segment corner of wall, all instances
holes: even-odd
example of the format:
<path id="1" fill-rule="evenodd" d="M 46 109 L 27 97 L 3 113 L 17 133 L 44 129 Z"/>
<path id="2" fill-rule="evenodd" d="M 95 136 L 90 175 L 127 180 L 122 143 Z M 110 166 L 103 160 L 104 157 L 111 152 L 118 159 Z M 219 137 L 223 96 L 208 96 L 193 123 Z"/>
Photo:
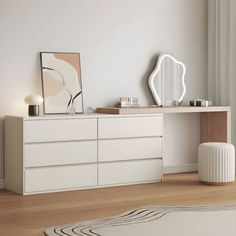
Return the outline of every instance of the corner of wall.
<path id="1" fill-rule="evenodd" d="M 0 189 L 4 189 L 5 187 L 5 180 L 4 179 L 0 179 Z"/>

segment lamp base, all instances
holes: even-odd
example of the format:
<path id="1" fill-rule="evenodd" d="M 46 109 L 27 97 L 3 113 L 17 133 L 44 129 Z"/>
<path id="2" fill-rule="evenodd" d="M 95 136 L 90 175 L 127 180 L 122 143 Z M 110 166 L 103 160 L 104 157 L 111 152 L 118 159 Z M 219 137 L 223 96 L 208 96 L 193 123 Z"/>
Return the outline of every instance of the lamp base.
<path id="1" fill-rule="evenodd" d="M 29 105 L 28 108 L 28 115 L 31 116 L 39 116 L 39 105 Z"/>

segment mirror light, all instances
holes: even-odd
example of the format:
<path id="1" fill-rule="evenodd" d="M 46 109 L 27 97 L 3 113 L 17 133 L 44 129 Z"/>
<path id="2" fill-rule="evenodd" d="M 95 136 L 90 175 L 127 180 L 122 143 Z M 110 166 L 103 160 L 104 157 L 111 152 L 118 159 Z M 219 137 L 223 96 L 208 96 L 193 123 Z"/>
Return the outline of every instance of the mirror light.
<path id="1" fill-rule="evenodd" d="M 171 55 L 170 54 L 162 53 L 161 53 L 158 58 L 156 66 L 154 70 L 149 77 L 148 82 L 150 88 L 154 98 L 158 106 L 159 106 L 163 105 L 163 101 L 161 101 L 161 100 L 154 85 L 154 83 L 156 76 L 160 70 L 162 63 L 162 62 L 165 58 L 169 58 L 170 59 L 178 65 L 180 65 L 181 66 L 183 71 L 181 79 L 182 87 L 183 87 L 183 91 L 181 95 L 177 101 L 176 100 L 176 105 L 182 104 L 183 98 L 186 92 L 186 88 L 185 81 L 184 82 L 186 72 L 186 68 L 183 62 L 179 61 Z"/>

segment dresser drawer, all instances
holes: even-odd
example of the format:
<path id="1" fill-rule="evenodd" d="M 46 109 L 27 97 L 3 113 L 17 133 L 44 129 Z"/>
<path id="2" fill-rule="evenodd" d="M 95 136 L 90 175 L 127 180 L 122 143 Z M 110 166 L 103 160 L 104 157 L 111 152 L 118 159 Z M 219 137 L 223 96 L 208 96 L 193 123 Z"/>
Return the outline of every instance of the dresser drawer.
<path id="1" fill-rule="evenodd" d="M 46 120 L 24 121 L 24 142 L 28 143 L 33 142 L 61 141 L 72 140 L 80 140 L 85 139 L 83 140 L 96 139 L 97 137 L 97 119 L 70 119 L 66 120 Z"/>
<path id="2" fill-rule="evenodd" d="M 99 185 L 103 186 L 104 185 L 109 185 L 126 184 L 133 183 L 142 182 L 161 181 L 162 177 L 162 160 L 160 159 L 156 159 L 152 160 L 144 160 L 132 161 L 112 163 L 100 163 L 98 167 L 98 177 Z"/>
<path id="3" fill-rule="evenodd" d="M 135 137 L 162 136 L 162 121 L 163 119 L 161 115 L 160 116 L 154 117 L 131 117 L 109 118 L 99 118 L 98 121 L 98 129 L 99 131 L 98 138 L 102 139 L 111 138 L 118 138 Z"/>
<path id="4" fill-rule="evenodd" d="M 93 187 L 97 185 L 97 164 L 88 164 L 90 165 L 85 165 L 63 166 L 54 167 L 34 168 L 30 168 L 25 170 L 25 192 L 28 193 L 48 191 L 64 190 L 65 189 L 82 188 Z"/>
<path id="5" fill-rule="evenodd" d="M 149 137 L 145 138 L 138 138 L 122 139 L 100 140 L 98 142 L 98 161 L 102 162 L 105 161 L 127 160 L 138 159 L 142 159 L 162 157 L 162 138 L 160 137 Z"/>
<path id="6" fill-rule="evenodd" d="M 26 167 L 49 166 L 53 165 L 72 164 L 86 163 L 97 162 L 97 141 L 90 140 L 92 141 L 85 141 L 67 142 L 45 143 L 37 143 L 25 144 L 24 154 L 24 166 Z"/>

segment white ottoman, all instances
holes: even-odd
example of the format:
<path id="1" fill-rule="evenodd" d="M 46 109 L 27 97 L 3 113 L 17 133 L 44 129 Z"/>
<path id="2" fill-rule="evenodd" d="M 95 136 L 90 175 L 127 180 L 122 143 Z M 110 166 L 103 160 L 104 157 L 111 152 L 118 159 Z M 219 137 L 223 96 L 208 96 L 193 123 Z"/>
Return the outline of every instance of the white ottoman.
<path id="1" fill-rule="evenodd" d="M 224 185 L 233 182 L 235 179 L 235 153 L 234 146 L 228 143 L 212 142 L 207 143 L 203 143 L 199 145 L 198 154 L 198 172 L 200 180 L 209 184 L 216 185 Z"/>

